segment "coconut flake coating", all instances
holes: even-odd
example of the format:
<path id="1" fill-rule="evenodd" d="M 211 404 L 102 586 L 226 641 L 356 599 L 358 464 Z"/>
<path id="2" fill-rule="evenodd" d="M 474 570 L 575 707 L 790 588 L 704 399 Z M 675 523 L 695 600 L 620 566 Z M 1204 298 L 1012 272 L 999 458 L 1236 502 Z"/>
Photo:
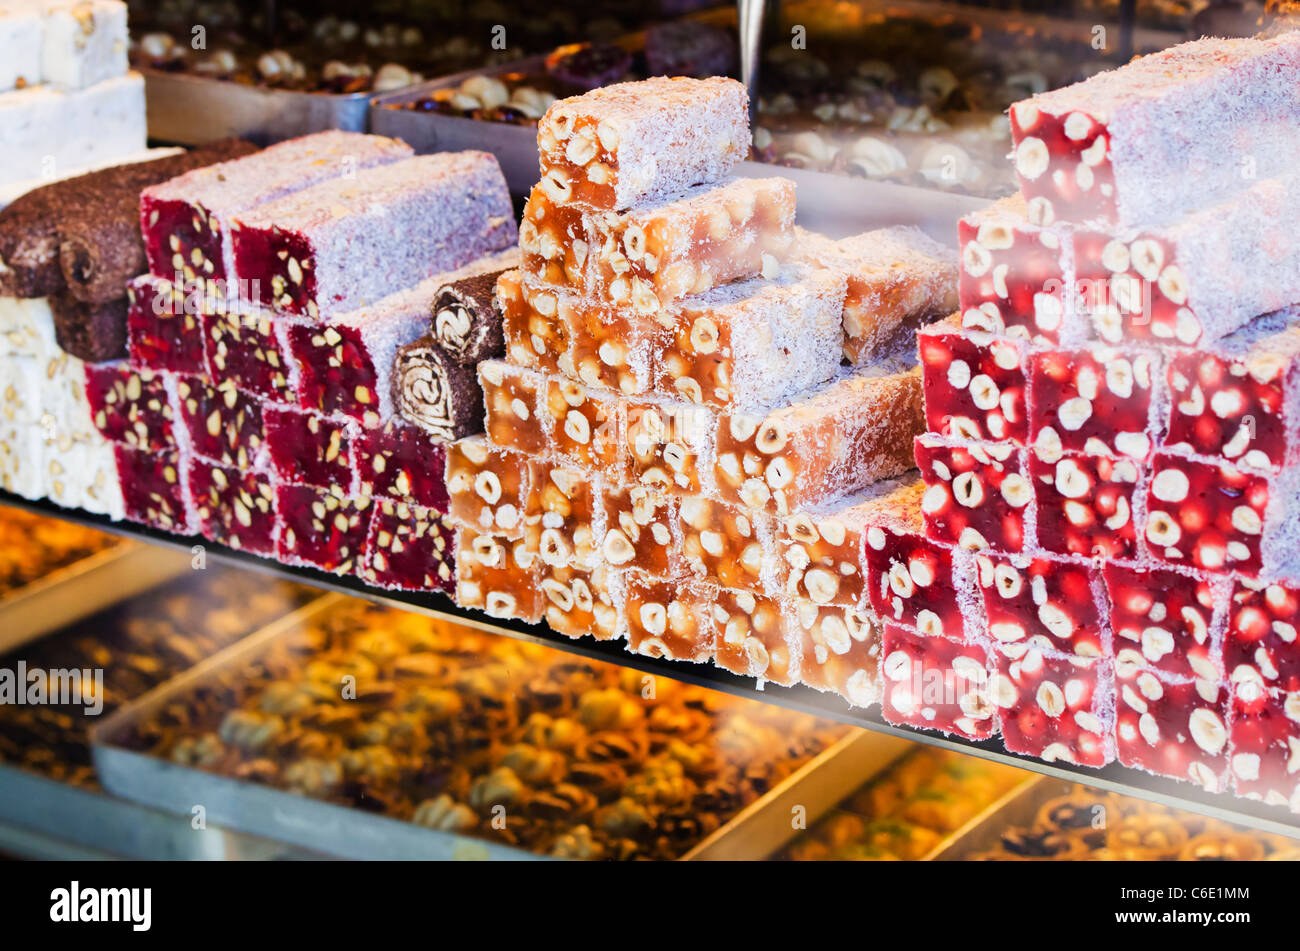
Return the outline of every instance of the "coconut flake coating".
<path id="1" fill-rule="evenodd" d="M 748 155 L 751 143 L 747 93 L 743 84 L 724 78 L 695 79 L 658 77 L 638 82 L 618 84 L 554 103 L 539 122 L 538 138 L 541 174 L 569 193 L 567 198 L 603 209 L 626 209 L 655 198 L 680 192 L 689 186 L 722 178 Z"/>

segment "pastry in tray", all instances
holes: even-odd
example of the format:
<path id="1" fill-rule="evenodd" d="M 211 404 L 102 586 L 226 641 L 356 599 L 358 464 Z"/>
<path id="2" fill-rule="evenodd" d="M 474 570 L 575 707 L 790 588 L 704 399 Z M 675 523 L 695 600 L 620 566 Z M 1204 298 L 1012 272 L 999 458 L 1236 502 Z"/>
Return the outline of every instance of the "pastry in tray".
<path id="1" fill-rule="evenodd" d="M 12 591 L 39 580 L 54 571 L 72 564 L 120 543 L 116 537 L 68 522 L 46 517 L 3 506 L 0 510 L 0 598 Z"/>
<path id="2" fill-rule="evenodd" d="M 187 766 L 555 857 L 595 859 L 676 859 L 843 734 L 844 728 L 803 715 L 681 684 L 418 616 L 349 601 L 282 636 L 259 659 L 228 668 L 122 739 L 126 745 Z"/>

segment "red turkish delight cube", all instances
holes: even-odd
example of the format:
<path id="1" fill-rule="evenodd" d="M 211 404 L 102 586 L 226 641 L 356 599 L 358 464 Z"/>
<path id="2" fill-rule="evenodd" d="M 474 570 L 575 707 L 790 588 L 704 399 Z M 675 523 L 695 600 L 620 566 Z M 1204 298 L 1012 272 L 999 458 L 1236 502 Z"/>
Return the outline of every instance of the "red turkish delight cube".
<path id="1" fill-rule="evenodd" d="M 278 528 L 275 487 L 267 474 L 239 466 L 221 465 L 209 460 L 195 457 L 189 463 L 189 490 L 200 533 L 206 538 L 234 549 L 268 557 L 275 556 Z"/>
<path id="2" fill-rule="evenodd" d="M 989 690 L 989 658 L 985 648 L 976 644 L 965 644 L 943 637 L 923 636 L 897 624 L 885 623 L 882 642 L 883 716 L 888 722 L 964 736 L 971 739 L 986 739 L 995 732 L 995 712 Z"/>
<path id="3" fill-rule="evenodd" d="M 326 572 L 343 575 L 355 573 L 365 549 L 373 503 L 369 496 L 350 497 L 338 486 L 324 487 L 281 483 L 276 490 L 280 526 L 276 546 L 276 558 L 287 565 L 314 567 Z"/>
<path id="4" fill-rule="evenodd" d="M 206 343 L 207 375 L 214 380 L 230 380 L 240 389 L 270 401 L 284 403 L 296 403 L 297 372 L 289 355 L 285 334 L 292 321 L 263 310 L 249 311 L 227 309 L 204 314 L 201 319 Z"/>
<path id="5" fill-rule="evenodd" d="M 998 645 L 993 651 L 996 667 L 989 694 L 997 707 L 1005 746 L 1009 751 L 1029 754 L 1051 762 L 1062 761 L 1098 768 L 1114 759 L 1113 722 L 1113 673 L 1109 662 L 1044 651 L 1021 644 Z"/>
<path id="6" fill-rule="evenodd" d="M 205 338 L 193 295 L 167 280 L 147 275 L 137 278 L 128 284 L 127 334 L 129 358 L 132 365 L 142 369 L 164 370 L 193 375 L 203 375 L 207 373 L 204 345 Z"/>
<path id="7" fill-rule="evenodd" d="M 114 444 L 114 455 L 126 518 L 173 534 L 190 535 L 196 530 L 196 523 L 185 481 L 187 474 L 183 454 L 175 448 L 153 452 L 121 444 Z"/>
<path id="8" fill-rule="evenodd" d="M 134 369 L 124 361 L 85 365 L 86 393 L 93 422 L 100 433 L 111 441 L 147 451 L 161 451 L 174 446 L 173 411 L 165 376 L 151 371 Z"/>
<path id="9" fill-rule="evenodd" d="M 1223 631 L 1229 583 L 1226 579 L 1197 576 L 1169 569 L 1148 570 L 1108 564 L 1103 567 L 1116 663 L 1151 669 L 1172 677 L 1204 679 L 1217 682 L 1223 679 Z"/>
<path id="10" fill-rule="evenodd" d="M 1123 352 L 1106 348 L 1094 348 L 1088 351 L 1054 351 L 1035 353 L 1030 360 L 1029 405 L 1029 430 L 1035 446 L 1054 453 L 1062 450 L 1127 456 L 1141 460 L 1149 456 L 1157 426 L 1153 418 L 1153 375 L 1158 372 L 1158 363 L 1151 354 Z"/>
<path id="11" fill-rule="evenodd" d="M 959 595 L 958 577 L 969 572 L 969 553 L 943 546 L 926 538 L 918 514 L 915 525 L 872 526 L 867 530 L 866 569 L 871 606 L 879 617 L 931 636 L 945 636 L 960 640 L 964 638 L 969 607 Z"/>
<path id="12" fill-rule="evenodd" d="M 186 429 L 193 452 L 204 460 L 240 470 L 247 470 L 264 463 L 264 430 L 261 403 L 257 398 L 236 389 L 233 383 L 227 380 L 214 386 L 195 376 L 178 376 L 175 385 L 180 417 Z"/>
<path id="13" fill-rule="evenodd" d="M 1150 671 L 1120 663 L 1116 665 L 1118 696 L 1116 704 L 1116 733 L 1118 757 L 1121 763 L 1153 773 L 1196 783 L 1211 792 L 1221 792 L 1227 789 L 1229 758 L 1228 689 L 1210 680 L 1178 680 L 1158 676 Z"/>
<path id="14" fill-rule="evenodd" d="M 353 494 L 357 488 L 355 450 L 360 438 L 360 427 L 354 422 L 277 406 L 265 405 L 263 415 L 266 441 L 272 466 L 278 478 L 285 481 L 324 487 L 338 486 L 347 496 Z"/>
<path id="15" fill-rule="evenodd" d="M 1300 690 L 1300 644 L 1297 640 L 1297 631 L 1300 627 L 1300 589 L 1279 583 L 1264 584 L 1245 580 L 1236 582 L 1228 607 L 1228 621 L 1223 647 L 1223 666 L 1228 677 L 1235 685 L 1252 683 L 1262 689 L 1279 690 L 1288 693 Z"/>
<path id="16" fill-rule="evenodd" d="M 926 486 L 921 505 L 927 534 L 930 539 L 974 550 L 991 549 L 1014 553 L 1022 551 L 1026 545 L 1025 514 L 1034 493 L 1024 472 L 1024 452 L 1009 444 L 951 441 L 932 435 L 921 435 L 915 441 L 916 461 Z"/>
<path id="17" fill-rule="evenodd" d="M 927 430 L 940 435 L 983 440 L 1007 440 L 1023 445 L 1028 437 L 1027 394 L 1027 346 L 1023 341 L 997 337 L 980 331 L 962 330 L 956 315 L 918 331 L 918 342 L 923 375 Z"/>
<path id="18" fill-rule="evenodd" d="M 982 595 L 989 636 L 995 641 L 1072 654 L 1084 657 L 1099 657 L 1109 653 L 1109 641 L 1102 623 L 1104 598 L 1097 572 L 1090 567 L 1042 557 L 1016 556 L 1001 557 L 980 553 L 975 556 L 978 582 Z"/>
<path id="19" fill-rule="evenodd" d="M 1253 684 L 1245 683 L 1237 686 L 1234 694 L 1231 733 L 1233 790 L 1239 796 L 1263 801 L 1269 804 L 1289 807 L 1292 812 L 1300 813 L 1300 691 L 1285 692 L 1264 690 Z"/>
<path id="20" fill-rule="evenodd" d="M 1058 554 L 1111 559 L 1133 558 L 1139 553 L 1134 516 L 1136 495 L 1141 471 L 1132 459 L 1074 453 L 1049 453 L 1041 449 L 1029 451 L 1029 469 L 1034 491 L 1037 541 L 1042 550 Z"/>
<path id="21" fill-rule="evenodd" d="M 364 553 L 358 572 L 359 576 L 372 586 L 393 590 L 436 591 L 452 592 L 455 587 L 455 530 L 447 519 L 437 511 L 401 500 L 378 498 L 374 502 Z"/>
<path id="22" fill-rule="evenodd" d="M 356 461 L 360 483 L 368 494 L 384 497 L 441 513 L 448 511 L 449 499 L 446 483 L 446 445 L 427 436 L 423 430 L 395 417 L 380 427 L 362 429 L 355 445 Z"/>

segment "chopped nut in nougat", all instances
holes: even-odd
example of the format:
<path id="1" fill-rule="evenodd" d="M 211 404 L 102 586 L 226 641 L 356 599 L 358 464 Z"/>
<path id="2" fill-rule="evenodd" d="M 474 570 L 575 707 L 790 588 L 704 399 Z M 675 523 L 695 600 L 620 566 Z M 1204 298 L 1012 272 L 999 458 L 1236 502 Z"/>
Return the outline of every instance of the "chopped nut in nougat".
<path id="1" fill-rule="evenodd" d="M 619 83 L 553 103 L 538 124 L 538 142 L 543 186 L 549 182 L 548 195 L 559 204 L 574 202 L 604 209 L 620 209 L 640 205 L 657 197 L 679 193 L 691 185 L 721 179 L 750 153 L 748 96 L 744 86 L 733 80 L 717 77 L 702 79 L 657 77 L 638 82 Z"/>
<path id="2" fill-rule="evenodd" d="M 1265 690 L 1249 682 L 1235 685 L 1232 703 L 1231 730 L 1231 767 L 1233 790 L 1239 796 L 1263 801 L 1268 804 L 1285 806 L 1300 814 L 1300 786 L 1295 765 L 1300 743 L 1300 691 Z"/>
<path id="3" fill-rule="evenodd" d="M 544 619 L 553 630 L 572 638 L 590 636 L 598 640 L 610 640 L 619 635 L 617 606 L 622 603 L 622 577 L 604 564 L 598 563 L 589 570 L 567 565 L 544 564 L 541 571 L 540 587 L 544 598 Z"/>
<path id="4" fill-rule="evenodd" d="M 351 312 L 404 287 L 411 287 L 442 272 L 456 270 L 476 259 L 516 243 L 514 215 L 504 178 L 496 159 L 488 153 L 467 151 L 425 155 L 361 169 L 236 213 L 229 222 L 234 273 L 263 307 L 324 320 Z"/>
<path id="5" fill-rule="evenodd" d="M 845 282 L 842 274 L 828 269 L 784 268 L 773 280 L 759 279 L 724 285 L 681 301 L 665 310 L 657 319 L 668 327 L 672 341 L 658 361 L 654 390 L 668 398 L 721 407 L 769 405 L 833 378 L 840 368 L 841 317 Z"/>
<path id="6" fill-rule="evenodd" d="M 1114 689 L 1111 662 L 1039 650 L 1022 644 L 1002 644 L 991 651 L 997 666 L 987 693 L 997 708 L 1006 750 L 1037 756 L 1049 762 L 1058 761 L 1096 767 L 1102 766 L 1114 759 L 1112 693 Z"/>
<path id="7" fill-rule="evenodd" d="M 1118 665 L 1152 669 L 1173 678 L 1197 678 L 1219 682 L 1234 672 L 1235 664 L 1224 664 L 1224 654 L 1229 651 L 1230 638 L 1225 640 L 1223 630 L 1229 614 L 1229 596 L 1232 585 L 1230 579 L 1200 576 L 1170 569 L 1145 570 L 1106 563 L 1102 570 L 1109 608 L 1109 620 L 1114 642 L 1112 651 Z"/>
<path id="8" fill-rule="evenodd" d="M 205 338 L 208 375 L 215 380 L 232 380 L 238 388 L 268 400 L 284 403 L 296 403 L 297 371 L 289 352 L 286 330 L 295 323 L 293 319 L 255 308 L 249 312 L 230 310 L 202 314 L 201 321 Z"/>
<path id="9" fill-rule="evenodd" d="M 276 490 L 280 526 L 276 547 L 276 559 L 288 565 L 312 567 L 334 574 L 353 574 L 359 566 L 368 534 L 373 506 L 371 498 L 363 495 L 349 498 L 338 486 L 324 487 L 281 483 Z"/>
<path id="10" fill-rule="evenodd" d="M 675 493 L 698 493 L 710 485 L 708 468 L 715 418 L 711 412 L 702 407 L 677 403 L 627 402 L 623 409 L 623 454 L 622 467 L 625 483 L 657 487 Z"/>
<path id="11" fill-rule="evenodd" d="M 1230 689 L 1214 680 L 1167 678 L 1137 666 L 1116 662 L 1116 688 L 1115 731 L 1118 759 L 1124 765 L 1198 784 L 1211 792 L 1222 792 L 1228 789 L 1229 755 L 1229 715 Z"/>
<path id="12" fill-rule="evenodd" d="M 219 465 L 205 459 L 192 458 L 189 464 L 188 487 L 200 533 L 206 538 L 234 549 L 274 558 L 276 537 L 278 531 L 275 488 L 268 474 L 254 471 L 245 466 Z"/>
<path id="13" fill-rule="evenodd" d="M 1025 548 L 1025 514 L 1035 494 L 1024 469 L 1024 452 L 1008 444 L 948 441 L 936 436 L 922 435 L 915 442 L 916 461 L 927 488 L 922 499 L 927 536 L 933 540 L 971 550 L 990 549 L 1017 554 Z"/>
<path id="14" fill-rule="evenodd" d="M 1138 552 L 1138 528 L 1135 524 L 1136 496 L 1143 470 L 1131 459 L 1081 453 L 1056 453 L 1037 448 L 1028 452 L 1028 469 L 1033 488 L 1038 546 L 1048 552 L 1092 558 L 1133 558 Z"/>
<path id="15" fill-rule="evenodd" d="M 714 664 L 737 674 L 784 685 L 798 683 L 796 658 L 787 639 L 788 624 L 779 600 L 741 590 L 721 589 L 709 609 L 714 629 Z"/>
<path id="16" fill-rule="evenodd" d="M 604 515 L 599 503 L 600 487 L 598 480 L 581 470 L 540 459 L 529 460 L 530 494 L 526 516 L 530 525 L 539 531 L 539 555 L 544 564 L 555 566 L 573 564 L 583 567 L 590 567 L 600 561 L 600 544 L 604 534 Z"/>
<path id="17" fill-rule="evenodd" d="M 1042 93 L 1013 105 L 1010 111 L 1014 161 L 1023 192 L 1032 207 L 1039 201 L 1047 210 L 1044 222 L 1104 220 L 1122 225 L 1143 225 L 1168 219 L 1217 202 L 1248 188 L 1254 180 L 1291 172 L 1296 148 L 1300 146 L 1300 110 L 1296 110 L 1289 78 L 1300 63 L 1300 37 L 1288 33 L 1269 39 L 1202 39 L 1165 49 L 1066 87 Z M 1250 156 L 1251 175 L 1241 174 L 1242 156 Z M 1219 107 L 1222 102 L 1235 103 L 1228 113 Z"/>
<path id="18" fill-rule="evenodd" d="M 775 278 L 793 243 L 794 183 L 786 179 L 733 179 L 717 185 L 694 186 L 678 196 L 627 211 L 592 214 L 586 224 L 592 261 L 586 296 L 630 308 L 637 315 L 651 317 L 661 308 L 684 297 L 701 294 L 730 281 L 756 277 Z"/>
<path id="19" fill-rule="evenodd" d="M 606 391 L 590 390 L 582 384 L 569 379 L 549 378 L 546 384 L 546 392 L 541 408 L 541 420 L 553 453 L 565 461 L 585 469 L 617 475 L 621 460 L 621 406 L 614 395 Z"/>
<path id="20" fill-rule="evenodd" d="M 922 367 L 927 430 L 939 435 L 965 439 L 1008 441 L 1024 446 L 1028 436 L 1027 396 L 1028 390 L 1028 345 L 1023 341 L 962 328 L 958 316 L 953 316 L 925 327 L 918 332 L 918 345 Z"/>
<path id="21" fill-rule="evenodd" d="M 1148 456 L 1160 427 L 1154 416 L 1153 384 L 1161 371 L 1159 359 L 1154 354 L 1095 346 L 1085 351 L 1054 350 L 1034 353 L 1030 358 L 1029 385 L 1029 435 L 1036 445 L 1057 453 L 1061 450 L 1132 457 L 1140 461 Z"/>
<path id="22" fill-rule="evenodd" d="M 881 700 L 879 672 L 881 657 L 881 632 L 874 618 L 857 610 L 795 599 L 786 609 L 793 624 L 792 633 L 799 656 L 799 681 L 818 690 L 838 693 L 854 706 L 866 708 Z"/>
<path id="23" fill-rule="evenodd" d="M 546 450 L 546 433 L 539 413 L 545 393 L 545 378 L 533 372 L 502 361 L 493 360 L 481 363 L 478 368 L 479 380 L 484 392 L 486 412 L 485 427 L 488 439 L 497 447 L 514 450 L 530 455 L 540 454 Z"/>
<path id="24" fill-rule="evenodd" d="M 348 495 L 356 489 L 355 451 L 362 430 L 355 422 L 322 416 L 318 414 L 268 404 L 264 406 L 263 419 L 267 448 L 273 469 L 280 480 L 324 487 L 337 485 Z"/>
<path id="25" fill-rule="evenodd" d="M 520 270 L 506 270 L 497 277 L 494 293 L 495 306 L 500 313 L 505 358 L 512 364 L 548 373 L 564 372 L 573 377 L 569 351 L 570 311 L 581 305 L 579 299 L 551 285 L 540 285 L 526 279 Z"/>
<path id="26" fill-rule="evenodd" d="M 675 575 L 683 567 L 677 515 L 679 500 L 665 490 L 650 486 L 615 487 L 603 486 L 601 494 L 601 505 L 604 510 L 606 531 L 600 553 L 604 562 L 617 568 L 637 568 L 650 575 L 661 576 Z"/>
<path id="27" fill-rule="evenodd" d="M 1300 645 L 1296 633 L 1300 625 L 1300 589 L 1293 584 L 1271 583 L 1237 580 L 1227 607 L 1229 618 L 1223 645 L 1223 671 L 1234 684 L 1250 684 L 1286 692 L 1300 691 Z"/>
<path id="28" fill-rule="evenodd" d="M 197 376 L 177 375 L 175 385 L 180 418 L 187 432 L 191 448 L 196 455 L 219 465 L 246 471 L 265 462 L 262 402 L 255 397 L 237 390 L 233 383 L 225 380 L 214 387 Z"/>
<path id="29" fill-rule="evenodd" d="M 923 636 L 901 626 L 885 622 L 881 647 L 882 701 L 884 719 L 892 723 L 957 734 L 973 739 L 984 739 L 996 732 L 995 710 L 990 689 L 989 659 L 986 647 L 940 637 Z"/>
<path id="30" fill-rule="evenodd" d="M 774 587 L 775 562 L 766 554 L 774 548 L 775 525 L 770 517 L 701 496 L 688 496 L 678 501 L 679 528 L 685 565 L 698 576 L 729 588 L 764 592 Z"/>
<path id="31" fill-rule="evenodd" d="M 445 444 L 432 438 L 422 430 L 395 417 L 382 426 L 370 429 L 362 429 L 354 449 L 360 485 L 367 494 L 387 498 L 440 512 L 447 512 L 449 501 L 445 477 Z"/>
<path id="32" fill-rule="evenodd" d="M 720 497 L 728 501 L 783 516 L 850 495 L 881 479 L 898 476 L 913 466 L 911 441 L 923 428 L 920 371 L 914 370 L 899 373 L 856 371 L 768 411 L 736 410 L 719 415 L 713 475 Z"/>
<path id="33" fill-rule="evenodd" d="M 456 552 L 456 601 L 461 606 L 480 610 L 495 618 L 535 622 L 542 618 L 545 598 L 540 586 L 542 564 L 538 556 L 538 541 L 536 532 L 529 532 L 527 537 L 515 540 L 462 528 L 457 531 Z"/>
<path id="34" fill-rule="evenodd" d="M 652 392 L 666 353 L 672 350 L 673 340 L 665 315 L 661 313 L 652 318 L 637 314 L 626 307 L 569 298 L 560 293 L 561 311 L 566 320 L 568 349 L 560 364 L 561 372 L 590 386 L 604 388 L 628 396 Z"/>
<path id="35" fill-rule="evenodd" d="M 848 279 L 842 317 L 843 355 L 851 365 L 865 366 L 875 362 L 898 338 L 899 334 L 952 311 L 956 305 L 957 258 L 954 252 L 914 227 L 889 227 L 834 241 L 816 233 L 799 230 L 794 247 L 795 259 L 840 272 Z"/>
<path id="36" fill-rule="evenodd" d="M 1102 624 L 1105 597 L 1095 568 L 1069 562 L 1025 556 L 1000 556 L 980 552 L 975 556 L 976 576 L 982 595 L 989 637 L 999 643 L 1009 643 L 1086 657 L 1098 657 L 1111 654 L 1110 645 Z"/>
<path id="37" fill-rule="evenodd" d="M 647 656 L 700 663 L 707 662 L 713 654 L 713 634 L 709 611 L 715 594 L 709 585 L 680 579 L 661 579 L 633 570 L 624 574 L 626 588 L 625 619 L 629 649 Z"/>
<path id="38" fill-rule="evenodd" d="M 207 372 L 203 334 L 198 313 L 182 290 L 166 280 L 146 274 L 128 283 L 127 339 L 130 362 L 140 368 L 201 375 Z"/>
<path id="39" fill-rule="evenodd" d="M 126 518 L 173 534 L 188 535 L 196 530 L 196 520 L 185 484 L 185 461 L 178 450 L 170 449 L 154 452 L 115 443 L 114 452 L 118 480 L 123 500 Z"/>
<path id="40" fill-rule="evenodd" d="M 569 203 L 551 197 L 564 195 L 557 178 L 533 187 L 525 204 L 519 230 L 522 271 L 538 283 L 558 288 L 568 288 L 581 295 L 587 291 L 594 259 L 588 242 L 587 217 L 590 210 L 581 204 Z"/>
<path id="41" fill-rule="evenodd" d="M 474 436 L 449 444 L 446 450 L 446 485 L 449 498 L 448 512 L 453 521 L 463 526 L 513 539 L 523 535 L 530 495 L 530 470 L 525 458 L 515 453 L 494 447 L 482 436 Z"/>
<path id="42" fill-rule="evenodd" d="M 150 451 L 163 451 L 174 444 L 173 417 L 165 376 L 145 370 L 136 370 L 122 362 L 85 365 L 86 391 L 94 424 L 103 437 L 111 441 Z"/>
<path id="43" fill-rule="evenodd" d="M 455 586 L 455 531 L 450 522 L 435 510 L 389 498 L 375 499 L 365 551 L 357 573 L 366 583 L 376 587 L 398 590 L 453 592 Z"/>

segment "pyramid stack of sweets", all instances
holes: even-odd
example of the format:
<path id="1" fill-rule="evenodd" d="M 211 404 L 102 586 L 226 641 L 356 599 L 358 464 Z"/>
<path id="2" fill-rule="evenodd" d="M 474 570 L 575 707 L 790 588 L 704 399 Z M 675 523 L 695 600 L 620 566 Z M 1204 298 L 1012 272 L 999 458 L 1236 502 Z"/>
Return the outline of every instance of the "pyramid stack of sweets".
<path id="1" fill-rule="evenodd" d="M 715 664 L 743 676 L 837 692 L 861 707 L 878 701 L 879 629 L 871 620 L 863 560 L 865 526 L 873 519 L 891 523 L 900 503 L 919 514 L 911 441 L 921 429 L 921 390 L 908 333 L 955 305 L 956 254 L 913 229 L 892 229 L 837 241 L 794 228 L 794 183 L 733 175 L 750 144 L 746 92 L 731 80 L 655 79 L 609 87 L 555 104 L 538 125 L 542 177 L 528 198 L 519 232 L 521 265 L 497 277 L 494 292 L 505 356 L 478 362 L 486 431 L 451 444 L 446 455 L 450 513 L 458 531 L 458 601 L 495 617 L 545 621 L 562 635 L 624 641 L 629 651 L 681 661 Z M 449 309 L 436 323 L 467 328 L 487 322 L 490 304 Z"/>
<path id="2" fill-rule="evenodd" d="M 444 522 L 443 445 L 400 419 L 392 402 L 391 372 L 396 351 L 428 330 L 434 293 L 448 280 L 513 264 L 516 229 L 504 179 L 492 156 L 471 152 L 415 157 L 405 142 L 374 136 L 331 131 L 281 143 L 258 153 L 196 169 L 142 190 L 137 217 L 149 273 L 130 281 L 125 358 L 86 366 L 87 391 L 95 428 L 111 441 L 126 517 L 165 531 L 200 535 L 236 549 L 327 572 L 359 575 L 375 586 L 449 590 L 454 576 L 453 534 Z"/>
<path id="3" fill-rule="evenodd" d="M 1113 762 L 1300 811 L 1300 464 L 1300 241 L 1294 225 L 1300 194 L 1293 156 L 1300 141 L 1300 108 L 1293 91 L 1300 68 L 1300 35 L 1190 42 L 1011 107 L 1020 193 L 960 221 L 960 310 L 919 333 L 928 432 L 916 441 L 926 536 L 907 545 L 950 552 L 937 586 L 929 561 L 917 573 L 901 549 L 883 580 L 885 711 L 890 720 L 979 738 L 1000 731 L 1009 751 L 1097 767 Z M 956 703 L 932 703 L 920 694 L 917 671 L 982 687 L 956 691 Z"/>

